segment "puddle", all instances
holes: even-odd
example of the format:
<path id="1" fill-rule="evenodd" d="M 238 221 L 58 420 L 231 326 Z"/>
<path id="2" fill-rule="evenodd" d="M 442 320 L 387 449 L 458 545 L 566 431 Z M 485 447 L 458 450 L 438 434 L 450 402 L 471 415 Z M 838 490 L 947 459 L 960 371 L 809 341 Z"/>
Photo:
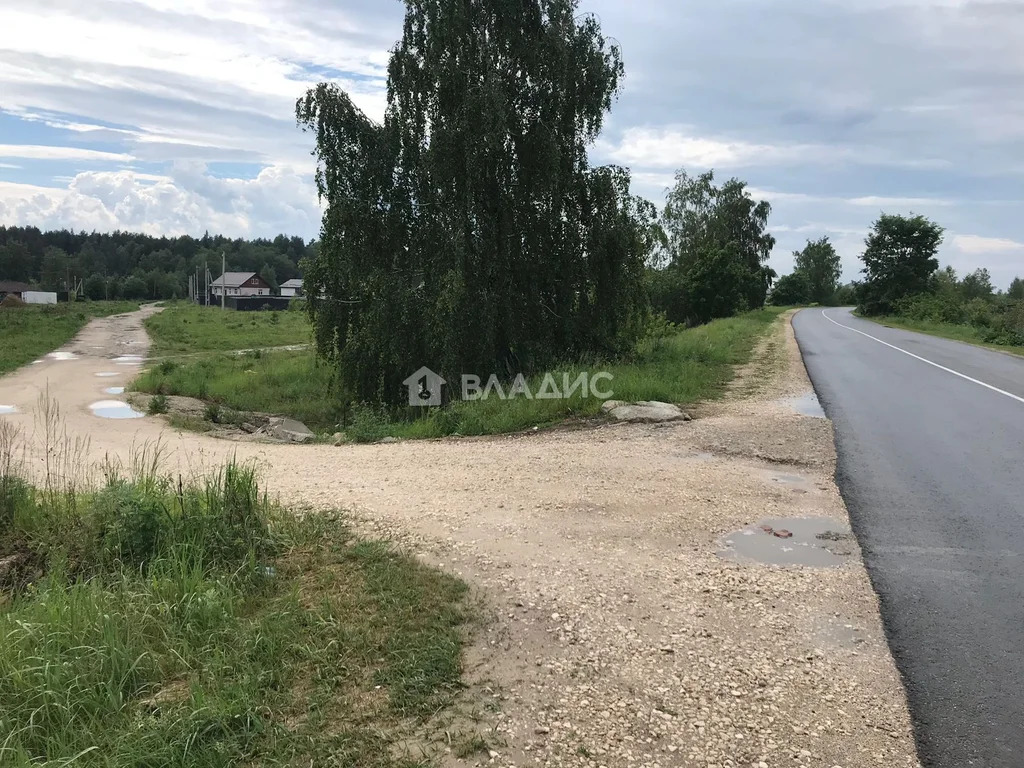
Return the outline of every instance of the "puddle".
<path id="1" fill-rule="evenodd" d="M 17 408 L 12 405 L 0 405 L 0 415 L 8 414 L 12 414 L 17 412 Z"/>
<path id="2" fill-rule="evenodd" d="M 73 352 L 57 351 L 48 354 L 46 357 L 53 360 L 64 361 L 76 360 L 77 356 Z"/>
<path id="3" fill-rule="evenodd" d="M 42 359 L 39 359 L 32 361 L 31 365 L 41 364 L 39 363 L 45 362 Z"/>
<path id="4" fill-rule="evenodd" d="M 790 408 L 800 415 L 818 418 L 826 418 L 826 415 L 814 391 L 812 390 L 800 396 L 785 398 L 781 400 L 782 404 Z"/>
<path id="5" fill-rule="evenodd" d="M 725 541 L 725 548 L 718 553 L 723 558 L 745 562 L 752 561 L 771 565 L 788 566 L 835 567 L 842 565 L 854 552 L 856 544 L 849 529 L 845 524 L 830 518 L 788 518 L 784 519 L 769 519 L 728 536 Z M 790 534 L 788 538 L 780 537 L 777 533 Z"/>
<path id="6" fill-rule="evenodd" d="M 112 395 L 120 395 L 124 393 L 126 387 L 110 387 L 105 389 L 104 388 L 104 393 Z"/>
<path id="7" fill-rule="evenodd" d="M 96 377 L 107 378 L 111 377 L 115 377 L 121 375 L 119 372 L 113 372 L 105 371 L 103 372 L 99 372 L 95 374 Z"/>
<path id="8" fill-rule="evenodd" d="M 144 414 L 133 409 L 128 404 L 121 401 L 113 400 L 107 400 L 94 403 L 88 406 L 94 415 L 102 418 L 117 419 L 132 419 L 144 417 Z"/>
<path id="9" fill-rule="evenodd" d="M 142 356 L 138 355 L 125 355 L 114 358 L 113 362 L 119 365 L 141 365 L 144 360 Z"/>

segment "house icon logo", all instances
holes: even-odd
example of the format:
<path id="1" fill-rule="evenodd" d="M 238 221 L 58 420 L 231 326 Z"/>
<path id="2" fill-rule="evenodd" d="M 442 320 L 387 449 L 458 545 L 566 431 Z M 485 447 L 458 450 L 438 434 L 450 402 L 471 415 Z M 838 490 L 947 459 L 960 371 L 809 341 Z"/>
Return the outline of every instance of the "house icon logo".
<path id="1" fill-rule="evenodd" d="M 438 374 L 424 366 L 409 377 L 402 383 L 407 387 L 408 393 L 409 405 L 415 407 L 440 406 L 442 402 L 442 386 L 448 383 Z"/>

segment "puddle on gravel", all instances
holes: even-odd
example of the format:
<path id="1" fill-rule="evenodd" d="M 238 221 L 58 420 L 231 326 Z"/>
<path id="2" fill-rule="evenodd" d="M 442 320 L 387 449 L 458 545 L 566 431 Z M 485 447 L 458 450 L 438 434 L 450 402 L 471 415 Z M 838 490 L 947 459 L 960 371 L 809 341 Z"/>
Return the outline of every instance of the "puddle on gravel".
<path id="1" fill-rule="evenodd" d="M 765 520 L 728 536 L 724 542 L 725 548 L 718 553 L 721 557 L 742 562 L 754 562 L 782 566 L 839 567 L 854 553 L 855 541 L 847 525 L 831 518 L 787 518 Z"/>
<path id="2" fill-rule="evenodd" d="M 8 414 L 12 414 L 17 412 L 17 408 L 12 405 L 0 405 L 0 415 Z"/>
<path id="3" fill-rule="evenodd" d="M 826 418 L 826 415 L 814 391 L 811 390 L 799 396 L 783 398 L 780 402 L 800 415 L 817 418 Z"/>
<path id="4" fill-rule="evenodd" d="M 104 388 L 104 393 L 112 395 L 120 395 L 124 393 L 126 387 L 110 387 L 105 389 Z"/>
<path id="5" fill-rule="evenodd" d="M 145 359 L 139 355 L 125 355 L 114 358 L 113 362 L 119 365 L 141 365 Z"/>
<path id="6" fill-rule="evenodd" d="M 103 371 L 105 372 L 99 372 L 95 373 L 95 377 L 105 378 L 114 377 L 122 375 L 118 372 Z"/>
<path id="7" fill-rule="evenodd" d="M 56 351 L 48 354 L 46 357 L 53 360 L 62 361 L 78 360 L 77 356 L 72 352 L 60 351 Z"/>
<path id="8" fill-rule="evenodd" d="M 120 401 L 112 400 L 107 400 L 94 403 L 88 406 L 94 415 L 101 418 L 116 419 L 134 419 L 144 417 L 144 414 L 131 408 L 128 404 Z"/>

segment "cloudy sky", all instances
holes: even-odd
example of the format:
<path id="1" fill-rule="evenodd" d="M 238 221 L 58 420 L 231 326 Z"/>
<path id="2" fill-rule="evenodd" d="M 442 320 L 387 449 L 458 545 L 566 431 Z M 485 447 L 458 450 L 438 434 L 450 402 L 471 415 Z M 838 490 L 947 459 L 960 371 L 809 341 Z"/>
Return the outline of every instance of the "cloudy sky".
<path id="1" fill-rule="evenodd" d="M 582 10 L 598 14 L 605 32 L 622 45 L 627 72 L 624 90 L 593 153 L 594 162 L 615 162 L 633 169 L 635 189 L 660 204 L 676 167 L 740 177 L 775 207 L 770 225 L 779 242 L 772 264 L 782 273 L 792 266 L 791 251 L 809 239 L 828 234 L 843 255 L 847 279 L 856 278 L 864 233 L 880 212 L 928 214 L 948 229 L 942 259 L 962 272 L 986 265 L 1002 289 L 1024 268 L 1024 0 L 582 0 Z M 312 180 L 311 139 L 294 126 L 294 99 L 323 78 L 341 82 L 370 116 L 383 115 L 387 51 L 401 33 L 402 5 L 398 0 L 37 0 L 0 3 L 0 223 L 94 230 L 128 229 L 160 234 L 216 232 L 234 236 L 317 235 L 320 215 Z"/>

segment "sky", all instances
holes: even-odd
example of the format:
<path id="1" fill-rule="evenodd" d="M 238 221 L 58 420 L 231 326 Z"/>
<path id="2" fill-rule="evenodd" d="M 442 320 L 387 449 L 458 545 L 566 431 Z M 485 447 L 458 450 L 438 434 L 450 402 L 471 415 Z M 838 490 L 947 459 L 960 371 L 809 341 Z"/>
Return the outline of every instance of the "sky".
<path id="1" fill-rule="evenodd" d="M 660 205 L 677 168 L 746 180 L 755 196 L 773 204 L 769 228 L 779 241 L 770 262 L 781 275 L 792 270 L 792 252 L 809 240 L 828 235 L 842 256 L 845 280 L 858 278 L 864 237 L 879 213 L 923 213 L 948 230 L 939 258 L 962 274 L 986 266 L 1001 289 L 1024 269 L 1024 0 L 718 0 L 696 3 L 673 0 L 582 0 L 580 11 L 597 14 L 605 34 L 620 44 L 626 68 L 623 89 L 591 154 L 593 163 L 615 163 L 632 169 L 634 190 Z M 318 235 L 321 213 L 313 181 L 312 138 L 294 123 L 294 101 L 320 80 L 338 81 L 370 117 L 384 115 L 388 51 L 401 34 L 403 3 L 395 0 L 35 0 L 0 3 L 0 223 L 103 232 L 118 229 L 168 235 L 218 233 L 231 236 Z"/>

